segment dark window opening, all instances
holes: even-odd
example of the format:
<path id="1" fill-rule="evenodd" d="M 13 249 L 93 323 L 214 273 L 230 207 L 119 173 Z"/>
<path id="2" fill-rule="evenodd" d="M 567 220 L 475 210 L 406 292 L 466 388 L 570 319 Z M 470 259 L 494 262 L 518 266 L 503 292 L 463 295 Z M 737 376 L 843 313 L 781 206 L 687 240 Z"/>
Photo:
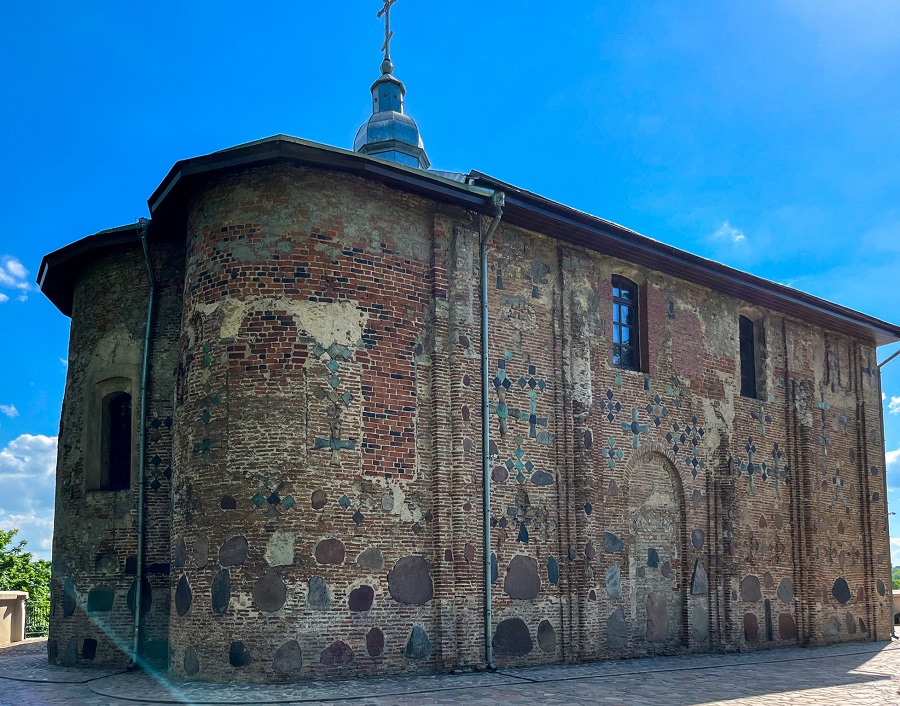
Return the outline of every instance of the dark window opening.
<path id="1" fill-rule="evenodd" d="M 613 366 L 640 371 L 640 355 L 638 309 L 638 288 L 635 283 L 621 276 L 612 276 L 613 307 Z"/>
<path id="2" fill-rule="evenodd" d="M 756 372 L 756 358 L 754 333 L 754 323 L 748 318 L 740 315 L 739 320 L 740 373 L 741 377 L 741 397 L 756 398 L 758 394 Z"/>
<path id="3" fill-rule="evenodd" d="M 132 428 L 132 400 L 131 395 L 121 392 L 110 394 L 105 400 L 104 409 L 103 441 L 104 445 L 104 471 L 108 481 L 104 486 L 110 490 L 119 490 L 131 488 Z"/>

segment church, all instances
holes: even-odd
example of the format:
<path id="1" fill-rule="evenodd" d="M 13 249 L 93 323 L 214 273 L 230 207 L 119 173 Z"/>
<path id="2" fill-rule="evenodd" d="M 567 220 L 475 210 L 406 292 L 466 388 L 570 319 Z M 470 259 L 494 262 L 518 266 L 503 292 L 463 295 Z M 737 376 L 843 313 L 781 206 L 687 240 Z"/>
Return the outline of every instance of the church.
<path id="1" fill-rule="evenodd" d="M 481 173 L 432 170 L 416 122 L 405 112 L 405 86 L 394 76 L 388 23 L 381 74 L 372 86 L 373 113 L 349 150 L 280 135 L 176 163 L 149 199 L 149 219 L 90 235 L 43 257 L 39 288 L 71 322 L 68 374 L 59 432 L 49 661 L 66 665 L 143 666 L 179 679 L 262 682 L 557 664 L 692 652 L 719 652 L 890 639 L 892 622 L 881 384 L 875 348 L 900 340 L 900 327 L 682 251 Z"/>

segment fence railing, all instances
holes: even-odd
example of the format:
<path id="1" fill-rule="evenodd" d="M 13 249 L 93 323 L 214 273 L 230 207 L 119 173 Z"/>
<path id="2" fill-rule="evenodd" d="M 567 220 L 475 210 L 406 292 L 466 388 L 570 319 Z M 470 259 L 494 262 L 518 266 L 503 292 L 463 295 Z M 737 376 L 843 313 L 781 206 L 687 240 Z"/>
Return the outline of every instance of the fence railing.
<path id="1" fill-rule="evenodd" d="M 50 605 L 43 603 L 38 603 L 26 602 L 26 615 L 25 638 L 47 636 L 49 632 L 49 621 Z"/>

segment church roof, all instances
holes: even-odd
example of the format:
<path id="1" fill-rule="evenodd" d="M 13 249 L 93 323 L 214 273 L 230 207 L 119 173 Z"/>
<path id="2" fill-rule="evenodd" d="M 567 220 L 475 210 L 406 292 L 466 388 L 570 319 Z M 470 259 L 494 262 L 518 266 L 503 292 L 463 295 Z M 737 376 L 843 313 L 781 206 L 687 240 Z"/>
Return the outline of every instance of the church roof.
<path id="1" fill-rule="evenodd" d="M 381 182 L 388 186 L 486 214 L 493 214 L 491 199 L 494 190 L 502 190 L 507 198 L 502 221 L 653 269 L 718 291 L 758 306 L 795 317 L 810 323 L 881 345 L 900 341 L 900 327 L 817 297 L 735 269 L 644 236 L 625 227 L 572 208 L 476 171 L 463 175 L 419 169 L 364 154 L 283 135 L 278 135 L 176 163 L 148 200 L 151 217 L 150 240 L 183 235 L 189 200 L 204 183 L 225 174 L 273 163 L 287 162 L 341 171 Z M 140 239 L 137 224 L 98 232 L 43 257 L 36 281 L 44 293 L 65 315 L 70 315 L 75 277 L 83 264 L 114 251 L 136 245 Z"/>

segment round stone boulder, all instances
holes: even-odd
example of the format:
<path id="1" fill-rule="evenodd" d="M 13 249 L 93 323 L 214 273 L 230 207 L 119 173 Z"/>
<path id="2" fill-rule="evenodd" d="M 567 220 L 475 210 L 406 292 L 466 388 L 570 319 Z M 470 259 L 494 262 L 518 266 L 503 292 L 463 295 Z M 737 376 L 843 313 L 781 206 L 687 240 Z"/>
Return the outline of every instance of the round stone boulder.
<path id="1" fill-rule="evenodd" d="M 302 670 L 302 656 L 300 644 L 295 640 L 289 640 L 280 646 L 276 651 L 273 660 L 273 669 L 275 673 L 284 676 L 297 676 Z"/>
<path id="2" fill-rule="evenodd" d="M 219 564 L 224 567 L 229 566 L 235 566 L 243 564 L 247 557 L 249 548 L 247 539 L 245 537 L 238 535 L 227 540 L 221 547 L 219 553 Z"/>
<path id="3" fill-rule="evenodd" d="M 328 565 L 338 565 L 343 563 L 345 558 L 345 546 L 339 539 L 333 538 L 328 538 L 319 541 L 315 549 L 314 555 L 318 563 Z"/>
<path id="4" fill-rule="evenodd" d="M 253 599 L 257 606 L 263 611 L 272 613 L 276 612 L 282 608 L 286 602 L 287 590 L 283 581 L 277 573 L 269 572 L 257 581 L 252 590 Z"/>
<path id="5" fill-rule="evenodd" d="M 518 600 L 531 600 L 537 597 L 540 591 L 540 579 L 537 562 L 532 557 L 517 555 L 510 561 L 504 582 L 504 590 L 511 599 Z"/>
<path id="6" fill-rule="evenodd" d="M 415 605 L 424 605 L 433 599 L 433 582 L 427 562 L 424 557 L 413 555 L 399 559 L 388 575 L 388 589 L 391 596 L 396 602 Z"/>
<path id="7" fill-rule="evenodd" d="M 499 622 L 493 637 L 492 642 L 496 654 L 500 656 L 525 656 L 533 650 L 534 644 L 527 626 L 521 618 L 510 618 Z"/>
<path id="8" fill-rule="evenodd" d="M 355 656 L 353 651 L 347 644 L 340 640 L 336 640 L 327 648 L 320 653 L 320 663 L 327 666 L 338 666 L 350 663 L 354 660 Z"/>

